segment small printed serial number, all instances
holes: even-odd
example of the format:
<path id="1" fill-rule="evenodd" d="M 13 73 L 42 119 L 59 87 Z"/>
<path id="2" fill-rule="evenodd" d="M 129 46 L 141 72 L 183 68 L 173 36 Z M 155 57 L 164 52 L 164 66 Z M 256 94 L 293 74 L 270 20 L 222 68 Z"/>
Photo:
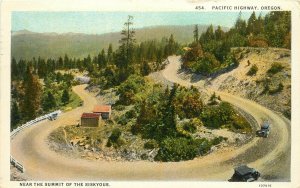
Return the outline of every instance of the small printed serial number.
<path id="1" fill-rule="evenodd" d="M 273 186 L 270 184 L 259 184 L 259 187 L 264 188 L 269 188 Z"/>
<path id="2" fill-rule="evenodd" d="M 196 6 L 195 9 L 198 10 L 204 10 L 205 9 L 204 6 Z"/>

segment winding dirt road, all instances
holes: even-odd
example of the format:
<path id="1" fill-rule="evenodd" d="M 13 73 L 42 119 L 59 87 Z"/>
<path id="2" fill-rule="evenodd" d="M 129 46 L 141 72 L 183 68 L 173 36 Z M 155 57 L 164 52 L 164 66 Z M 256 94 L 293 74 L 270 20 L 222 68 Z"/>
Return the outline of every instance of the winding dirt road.
<path id="1" fill-rule="evenodd" d="M 256 138 L 239 148 L 230 147 L 190 161 L 161 163 L 144 161 L 134 162 L 118 162 L 96 161 L 90 161 L 82 159 L 71 159 L 65 156 L 60 155 L 51 150 L 47 143 L 47 137 L 56 127 L 77 123 L 82 112 L 92 110 L 93 106 L 97 103 L 95 97 L 84 90 L 85 86 L 81 85 L 73 88 L 76 93 L 84 100 L 84 106 L 62 114 L 56 121 L 45 121 L 23 131 L 14 137 L 11 141 L 11 155 L 23 164 L 26 169 L 25 175 L 30 179 L 35 180 L 184 180 L 227 181 L 231 176 L 233 172 L 233 167 L 239 164 L 244 163 L 256 168 L 262 173 L 263 179 L 273 181 L 290 181 L 290 122 L 286 119 L 254 102 L 224 93 L 219 93 L 222 99 L 227 101 L 239 107 L 253 116 L 259 123 L 263 117 L 271 120 L 272 124 L 272 130 L 268 139 Z M 181 79 L 177 76 L 177 72 L 180 66 L 179 57 L 174 56 L 169 58 L 170 63 L 162 73 L 167 80 L 188 86 L 192 83 Z M 196 82 L 192 84 L 198 86 Z"/>

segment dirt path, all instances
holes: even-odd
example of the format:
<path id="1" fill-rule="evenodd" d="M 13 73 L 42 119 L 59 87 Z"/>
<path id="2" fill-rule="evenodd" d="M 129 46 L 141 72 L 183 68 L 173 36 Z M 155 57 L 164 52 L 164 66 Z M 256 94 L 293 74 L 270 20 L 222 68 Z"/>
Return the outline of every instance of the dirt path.
<path id="1" fill-rule="evenodd" d="M 257 120 L 266 117 L 270 118 L 273 124 L 272 131 L 270 137 L 266 140 L 257 138 L 240 148 L 227 148 L 203 157 L 197 158 L 191 161 L 162 163 L 141 161 L 137 162 L 119 162 L 91 161 L 80 159 L 72 159 L 58 154 L 51 150 L 47 142 L 47 136 L 55 129 L 60 126 L 77 123 L 82 112 L 92 110 L 93 105 L 97 103 L 95 97 L 84 90 L 84 86 L 75 86 L 74 90 L 84 101 L 84 106 L 62 114 L 56 121 L 44 121 L 33 127 L 27 129 L 17 135 L 11 142 L 11 154 L 26 167 L 26 177 L 35 180 L 184 180 L 206 180 L 225 181 L 229 179 L 233 172 L 233 167 L 241 162 L 246 163 L 256 168 L 264 174 L 266 179 L 286 181 L 290 179 L 289 169 L 290 149 L 289 131 L 287 127 L 291 123 L 276 114 L 253 102 L 226 94 L 220 93 L 222 98 L 238 106 L 247 112 L 252 114 Z M 182 80 L 176 76 L 180 65 L 177 57 L 170 57 L 170 63 L 162 73 L 168 80 L 185 85 L 190 85 L 188 81 Z M 255 153 L 262 153 L 262 156 L 256 157 Z M 252 157 L 247 157 L 250 152 Z M 272 165 L 274 163 L 281 165 Z"/>

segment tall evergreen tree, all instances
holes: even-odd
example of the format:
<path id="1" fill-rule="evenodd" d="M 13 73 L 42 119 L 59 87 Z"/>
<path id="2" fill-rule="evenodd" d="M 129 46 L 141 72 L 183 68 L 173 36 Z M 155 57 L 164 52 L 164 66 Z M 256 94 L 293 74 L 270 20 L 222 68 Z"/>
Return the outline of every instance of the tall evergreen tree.
<path id="1" fill-rule="evenodd" d="M 107 52 L 107 60 L 110 64 L 112 62 L 113 54 L 112 44 L 110 42 Z"/>
<path id="2" fill-rule="evenodd" d="M 124 24 L 124 28 L 121 32 L 122 37 L 120 41 L 120 45 L 118 50 L 116 56 L 115 62 L 118 68 L 118 81 L 121 82 L 127 79 L 129 75 L 135 71 L 134 68 L 130 68 L 131 65 L 133 65 L 134 57 L 135 37 L 135 30 L 132 28 L 133 22 L 132 23 L 133 17 L 129 15 L 127 20 Z"/>
<path id="3" fill-rule="evenodd" d="M 43 108 L 46 112 L 47 111 L 51 109 L 56 107 L 56 101 L 53 95 L 50 91 L 48 91 L 46 97 L 44 97 L 43 102 Z"/>
<path id="4" fill-rule="evenodd" d="M 255 29 L 257 21 L 256 15 L 254 11 L 253 12 L 249 18 L 247 24 L 247 33 L 250 34 L 254 34 Z"/>
<path id="5" fill-rule="evenodd" d="M 70 60 L 67 54 L 65 54 L 64 59 L 64 68 L 69 69 L 71 68 L 70 61 Z"/>
<path id="6" fill-rule="evenodd" d="M 225 33 L 222 29 L 221 26 L 218 26 L 216 30 L 215 31 L 215 36 L 216 40 L 223 40 L 225 37 Z"/>
<path id="7" fill-rule="evenodd" d="M 168 55 L 171 55 L 175 53 L 176 51 L 176 44 L 173 34 L 171 34 L 170 38 L 169 38 L 167 47 L 168 49 Z"/>
<path id="8" fill-rule="evenodd" d="M 65 89 L 62 94 L 61 100 L 63 104 L 67 104 L 69 101 L 70 95 L 69 97 L 69 92 Z"/>
<path id="9" fill-rule="evenodd" d="M 141 66 L 141 70 L 140 71 L 142 76 L 147 76 L 151 71 L 151 69 L 149 65 L 146 61 L 143 61 Z"/>
<path id="10" fill-rule="evenodd" d="M 40 108 L 41 103 L 41 99 L 42 87 L 39 81 L 39 79 L 37 75 L 33 75 L 32 72 L 32 67 L 30 66 L 28 66 L 26 72 L 26 73 L 23 84 L 24 90 L 24 97 L 22 105 L 22 112 L 23 116 L 26 120 L 30 120 L 35 118 L 37 115 Z"/>
<path id="11" fill-rule="evenodd" d="M 271 12 L 265 16 L 265 34 L 270 44 L 274 47 L 283 47 L 285 38 L 291 30 L 291 12 L 285 11 L 273 11 L 275 12 Z"/>
<path id="12" fill-rule="evenodd" d="M 201 34 L 200 39 L 201 44 L 203 44 L 209 42 L 210 42 L 210 41 L 215 39 L 214 34 L 214 30 L 212 25 L 211 25 L 207 28 L 206 32 Z"/>
<path id="13" fill-rule="evenodd" d="M 12 58 L 11 69 L 11 79 L 14 80 L 18 79 L 19 75 L 19 72 L 17 63 L 15 59 L 16 58 Z"/>
<path id="14" fill-rule="evenodd" d="M 194 28 L 194 32 L 193 30 L 194 36 L 194 42 L 197 43 L 199 42 L 199 31 L 197 23 Z"/>
<path id="15" fill-rule="evenodd" d="M 163 129 L 162 131 L 164 135 L 173 136 L 177 135 L 176 134 L 176 115 L 175 111 L 174 100 L 178 86 L 178 84 L 174 84 L 168 96 L 168 101 L 166 104 L 163 117 L 163 122 L 164 124 Z M 165 91 L 168 92 L 168 90 Z"/>
<path id="16" fill-rule="evenodd" d="M 15 128 L 20 121 L 21 120 L 20 113 L 18 105 L 16 101 L 14 101 L 11 106 L 11 129 Z"/>
<path id="17" fill-rule="evenodd" d="M 237 33 L 243 36 L 246 36 L 247 32 L 247 26 L 246 21 L 242 19 L 241 14 L 241 12 L 240 12 L 236 21 L 235 24 L 234 28 Z"/>
<path id="18" fill-rule="evenodd" d="M 255 35 L 262 34 L 264 33 L 264 20 L 261 14 L 258 16 L 257 22 L 256 20 L 255 24 L 254 31 L 253 31 Z"/>
<path id="19" fill-rule="evenodd" d="M 124 28 L 121 32 L 122 37 L 120 41 L 121 45 L 119 49 L 120 49 L 121 54 L 120 55 L 124 58 L 121 58 L 125 61 L 119 66 L 126 68 L 128 67 L 128 65 L 132 63 L 133 58 L 133 54 L 135 39 L 135 30 L 132 28 L 133 22 L 132 23 L 133 17 L 129 15 L 127 20 L 124 24 Z"/>
<path id="20" fill-rule="evenodd" d="M 105 50 L 103 48 L 101 52 L 98 56 L 98 66 L 101 67 L 106 67 L 107 65 L 107 59 L 105 54 Z"/>
<path id="21" fill-rule="evenodd" d="M 65 66 L 64 65 L 63 58 L 61 57 L 59 57 L 58 62 L 58 68 L 61 69 Z"/>

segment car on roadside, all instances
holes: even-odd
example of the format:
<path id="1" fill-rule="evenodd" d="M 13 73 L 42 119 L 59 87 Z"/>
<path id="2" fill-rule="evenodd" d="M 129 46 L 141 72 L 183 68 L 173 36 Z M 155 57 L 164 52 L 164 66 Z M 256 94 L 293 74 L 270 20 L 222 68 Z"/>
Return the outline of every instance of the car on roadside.
<path id="1" fill-rule="evenodd" d="M 255 181 L 260 177 L 260 173 L 256 170 L 253 168 L 251 168 L 246 165 L 242 165 L 240 166 L 239 166 L 234 169 L 234 173 L 230 180 L 228 181 L 233 182 L 251 182 Z"/>
<path id="2" fill-rule="evenodd" d="M 269 136 L 270 132 L 270 123 L 267 121 L 266 121 L 261 125 L 261 129 L 256 132 L 257 136 L 267 138 Z"/>
<path id="3" fill-rule="evenodd" d="M 47 118 L 52 121 L 53 121 L 57 119 L 58 115 L 57 113 L 53 114 L 50 114 L 52 115 Z"/>

